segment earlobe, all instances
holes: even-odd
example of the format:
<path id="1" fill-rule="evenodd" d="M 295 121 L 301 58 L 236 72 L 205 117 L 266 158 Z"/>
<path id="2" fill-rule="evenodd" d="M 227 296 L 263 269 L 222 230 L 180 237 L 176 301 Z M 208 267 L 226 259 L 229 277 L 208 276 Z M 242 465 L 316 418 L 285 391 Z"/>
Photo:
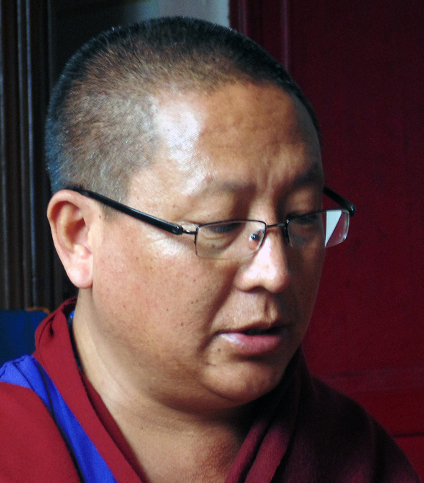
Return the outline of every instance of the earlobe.
<path id="1" fill-rule="evenodd" d="M 81 289 L 92 287 L 92 279 L 93 257 L 89 236 L 92 217 L 91 205 L 86 198 L 74 192 L 63 190 L 56 193 L 50 201 L 47 213 L 52 233 L 54 244 L 59 257 L 72 283 L 77 287 Z"/>

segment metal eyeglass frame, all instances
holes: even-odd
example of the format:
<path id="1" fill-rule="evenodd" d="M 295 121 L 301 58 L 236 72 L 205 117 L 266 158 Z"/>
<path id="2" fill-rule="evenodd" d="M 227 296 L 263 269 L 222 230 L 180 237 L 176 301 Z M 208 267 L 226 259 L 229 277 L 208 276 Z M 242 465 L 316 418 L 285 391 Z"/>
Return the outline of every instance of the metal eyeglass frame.
<path id="1" fill-rule="evenodd" d="M 220 222 L 207 223 L 198 225 L 195 230 L 187 230 L 180 225 L 166 221 L 135 209 L 92 191 L 77 187 L 67 187 L 66 189 L 71 190 L 100 202 L 109 207 L 158 228 L 175 235 L 180 235 L 184 234 L 191 235 L 195 237 L 194 241 L 195 245 L 198 231 L 201 227 L 214 224 L 225 223 L 229 221 L 256 221 L 254 220 L 224 220 Z M 327 197 L 341 206 L 341 208 L 347 210 L 351 218 L 356 212 L 355 205 L 331 189 L 325 186 L 323 192 Z M 267 229 L 272 228 L 279 227 L 283 229 L 284 237 L 289 241 L 287 224 L 294 218 L 288 218 L 285 222 L 269 225 L 264 222 L 265 228 L 264 239 Z M 316 213 L 317 212 L 305 213 L 305 215 Z"/>

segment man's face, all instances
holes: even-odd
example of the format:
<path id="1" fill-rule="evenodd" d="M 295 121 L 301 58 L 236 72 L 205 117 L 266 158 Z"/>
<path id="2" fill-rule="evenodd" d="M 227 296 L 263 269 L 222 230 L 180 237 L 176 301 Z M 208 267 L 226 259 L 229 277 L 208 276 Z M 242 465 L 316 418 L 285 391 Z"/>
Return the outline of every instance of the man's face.
<path id="1" fill-rule="evenodd" d="M 92 291 L 95 309 L 92 323 L 99 352 L 103 353 L 106 364 L 125 366 L 125 377 L 132 381 L 144 396 L 174 407 L 194 410 L 231 408 L 252 401 L 275 387 L 304 336 L 315 300 L 324 257 L 323 251 L 296 250 L 285 243 L 278 229 L 270 230 L 260 250 L 251 257 L 239 260 L 211 260 L 197 257 L 192 236 L 170 234 L 122 214 L 118 214 L 102 225 L 95 253 Z M 277 87 L 236 84 L 226 86 L 209 95 L 164 93 L 157 98 L 157 124 L 161 145 L 153 165 L 142 170 L 133 181 L 126 203 L 134 208 L 191 229 L 202 223 L 233 219 L 262 220 L 269 224 L 285 221 L 288 216 L 321 209 L 323 181 L 318 140 L 310 119 L 301 103 Z"/>

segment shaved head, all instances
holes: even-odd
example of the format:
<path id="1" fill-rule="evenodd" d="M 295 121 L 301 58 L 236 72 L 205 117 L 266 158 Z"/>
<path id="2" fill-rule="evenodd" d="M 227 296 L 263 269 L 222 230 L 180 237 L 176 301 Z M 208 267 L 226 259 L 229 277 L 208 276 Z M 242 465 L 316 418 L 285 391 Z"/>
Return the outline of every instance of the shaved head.
<path id="1" fill-rule="evenodd" d="M 178 93 L 195 92 L 205 94 L 212 93 L 226 84 L 273 84 L 295 96 L 304 104 L 317 130 L 318 125 L 314 111 L 301 91 L 281 65 L 256 43 L 232 30 L 200 20 L 176 17 L 158 19 L 108 31 L 93 39 L 81 48 L 70 60 L 52 94 L 46 128 L 46 152 L 53 193 L 63 188 L 77 186 L 96 191 L 119 200 L 125 199 L 130 181 L 140 169 L 152 163 L 160 141 L 157 134 L 155 114 L 157 107 L 157 97 L 161 92 Z"/>

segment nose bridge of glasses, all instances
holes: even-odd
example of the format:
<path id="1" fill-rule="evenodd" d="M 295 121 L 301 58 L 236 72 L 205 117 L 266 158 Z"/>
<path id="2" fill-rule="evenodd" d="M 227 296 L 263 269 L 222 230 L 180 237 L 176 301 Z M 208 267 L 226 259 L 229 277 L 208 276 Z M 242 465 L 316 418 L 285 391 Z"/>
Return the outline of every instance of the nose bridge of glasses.
<path id="1" fill-rule="evenodd" d="M 262 222 L 263 227 L 261 227 L 260 232 L 256 231 L 255 234 L 260 234 L 260 239 L 258 245 L 252 251 L 258 251 L 263 245 L 268 235 L 280 237 L 282 238 L 283 244 L 288 244 L 289 240 L 287 230 L 287 223 L 278 223 L 269 225 L 264 222 Z"/>
<path id="2" fill-rule="evenodd" d="M 264 239 L 270 231 L 275 231 L 282 237 L 284 242 L 287 244 L 290 242 L 288 230 L 288 223 L 286 222 L 277 222 L 279 223 L 271 224 L 265 224 L 265 228 Z"/>
<path id="3" fill-rule="evenodd" d="M 255 266 L 260 268 L 261 277 L 267 285 L 271 284 L 275 287 L 278 286 L 281 290 L 281 286 L 287 282 L 290 271 L 289 264 L 289 257 L 286 250 L 288 244 L 284 232 L 286 228 L 286 223 L 279 223 L 267 225 L 265 222 L 262 222 L 263 226 L 261 232 L 262 235 L 260 243 L 254 251 L 255 255 L 252 262 Z"/>

